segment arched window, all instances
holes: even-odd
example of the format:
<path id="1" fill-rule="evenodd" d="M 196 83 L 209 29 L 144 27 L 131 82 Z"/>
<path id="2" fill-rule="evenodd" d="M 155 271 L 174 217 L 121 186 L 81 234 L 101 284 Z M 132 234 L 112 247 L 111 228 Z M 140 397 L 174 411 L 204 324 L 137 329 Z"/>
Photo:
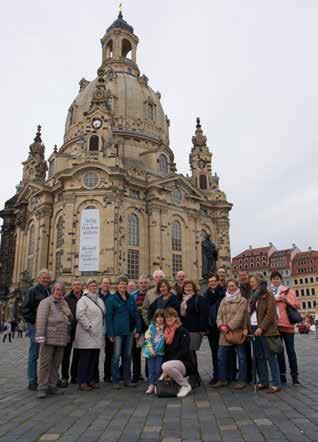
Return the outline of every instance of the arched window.
<path id="1" fill-rule="evenodd" d="M 32 279 L 33 275 L 33 264 L 34 260 L 35 244 L 35 226 L 36 225 L 32 224 L 29 229 L 29 237 L 28 248 L 27 267 L 27 272 L 29 279 Z"/>
<path id="2" fill-rule="evenodd" d="M 75 110 L 73 105 L 69 110 L 69 126 L 71 126 L 75 121 Z"/>
<path id="3" fill-rule="evenodd" d="M 127 39 L 123 39 L 122 42 L 122 57 L 126 58 L 131 59 L 132 52 L 132 48 L 131 44 Z"/>
<path id="4" fill-rule="evenodd" d="M 128 218 L 128 240 L 127 261 L 127 274 L 130 279 L 138 279 L 140 275 L 139 268 L 139 220 L 136 214 L 130 214 Z"/>
<path id="5" fill-rule="evenodd" d="M 110 40 L 107 45 L 106 48 L 106 58 L 112 58 L 113 56 L 113 42 L 114 41 Z"/>
<path id="6" fill-rule="evenodd" d="M 90 137 L 89 144 L 89 151 L 92 152 L 98 152 L 99 150 L 99 137 L 97 135 L 93 135 Z"/>
<path id="7" fill-rule="evenodd" d="M 154 108 L 153 103 L 148 102 L 147 105 L 147 118 L 149 121 L 153 121 L 154 117 Z"/>
<path id="8" fill-rule="evenodd" d="M 200 189 L 205 190 L 207 189 L 207 179 L 206 175 L 200 175 L 199 179 L 199 183 Z"/>
<path id="9" fill-rule="evenodd" d="M 165 154 L 160 154 L 158 160 L 158 171 L 161 173 L 168 173 L 168 160 Z"/>
<path id="10" fill-rule="evenodd" d="M 56 248 L 55 259 L 55 273 L 57 274 L 61 273 L 62 269 L 62 254 L 63 234 L 63 218 L 64 217 L 60 216 L 57 221 L 56 226 L 56 231 L 55 244 Z"/>
<path id="11" fill-rule="evenodd" d="M 181 271 L 182 269 L 182 230 L 181 225 L 179 221 L 174 221 L 172 225 L 172 252 L 173 250 L 172 257 L 172 266 L 173 276 L 175 276 L 177 272 Z"/>
<path id="12" fill-rule="evenodd" d="M 130 214 L 128 218 L 128 245 L 131 246 L 139 246 L 139 221 L 137 215 L 133 214 Z"/>

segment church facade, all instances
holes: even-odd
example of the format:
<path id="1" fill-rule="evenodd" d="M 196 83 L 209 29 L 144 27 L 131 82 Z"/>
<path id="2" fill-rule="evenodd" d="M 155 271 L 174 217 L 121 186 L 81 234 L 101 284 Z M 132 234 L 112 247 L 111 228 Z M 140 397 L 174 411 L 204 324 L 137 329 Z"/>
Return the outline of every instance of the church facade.
<path id="1" fill-rule="evenodd" d="M 184 270 L 188 276 L 198 282 L 202 277 L 202 260 L 201 243 L 204 235 L 209 233 L 219 252 L 218 264 L 230 268 L 229 213 L 232 207 L 219 187 L 219 178 L 212 174 L 212 156 L 198 118 L 189 156 L 191 177 L 178 174 L 169 140 L 169 122 L 160 102 L 161 95 L 150 87 L 148 78 L 140 73 L 137 63 L 138 38 L 120 13 L 101 40 L 102 50 L 102 62 L 93 81 L 81 80 L 79 93 L 68 110 L 63 145 L 52 152 L 46 162 L 40 126 L 29 149 L 28 158 L 23 163 L 23 176 L 16 193 L 6 204 L 0 215 L 3 219 L 0 255 L 0 297 L 6 296 L 10 287 L 17 289 L 31 285 L 41 268 L 49 268 L 56 277 L 70 283 L 73 276 L 83 277 L 108 275 L 112 280 L 121 273 L 136 279 L 140 274 L 150 275 L 160 267 L 171 280 L 178 270 Z"/>

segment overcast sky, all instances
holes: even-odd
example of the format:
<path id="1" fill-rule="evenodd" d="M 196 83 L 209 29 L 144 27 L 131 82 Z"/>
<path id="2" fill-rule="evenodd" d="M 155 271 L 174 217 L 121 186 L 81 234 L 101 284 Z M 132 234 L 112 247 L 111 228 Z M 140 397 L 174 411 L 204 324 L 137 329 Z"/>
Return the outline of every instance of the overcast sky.
<path id="1" fill-rule="evenodd" d="M 293 242 L 305 250 L 310 246 L 318 248 L 317 220 L 318 216 L 317 166 L 318 162 L 318 63 L 317 59 L 318 37 L 318 0 L 125 0 L 123 4 L 124 17 L 133 27 L 140 40 L 136 57 L 140 70 L 148 76 L 152 88 L 161 92 L 164 109 L 171 121 L 170 137 L 179 173 L 189 173 L 188 155 L 195 126 L 195 118 L 199 115 L 213 155 L 212 168 L 220 176 L 220 186 L 234 206 L 231 213 L 231 240 L 233 256 L 250 245 L 262 246 L 271 241 L 277 248 L 288 248 Z M 22 174 L 21 162 L 27 158 L 28 148 L 34 137 L 37 124 L 41 124 L 47 157 L 55 144 L 62 145 L 66 112 L 78 92 L 78 82 L 83 76 L 92 81 L 101 62 L 100 39 L 118 14 L 118 2 L 111 0 L 57 0 L 53 1 L 21 0 L 14 2 L 0 2 L 0 23 L 1 67 L 0 73 L 1 95 L 0 119 L 1 123 L 1 175 L 0 206 L 13 194 Z"/>

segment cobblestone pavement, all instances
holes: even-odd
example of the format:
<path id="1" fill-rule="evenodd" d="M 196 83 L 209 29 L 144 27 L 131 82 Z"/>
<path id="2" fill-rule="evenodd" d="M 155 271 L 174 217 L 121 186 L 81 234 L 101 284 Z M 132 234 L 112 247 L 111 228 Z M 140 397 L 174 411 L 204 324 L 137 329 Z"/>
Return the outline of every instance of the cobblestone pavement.
<path id="1" fill-rule="evenodd" d="M 295 387 L 289 384 L 280 394 L 270 395 L 263 392 L 254 393 L 252 386 L 238 393 L 230 387 L 217 392 L 207 385 L 211 363 L 209 350 L 206 341 L 199 355 L 199 365 L 204 384 L 185 399 L 160 399 L 144 395 L 145 384 L 141 383 L 136 389 L 124 389 L 113 391 L 110 384 L 103 384 L 100 390 L 88 393 L 80 392 L 73 385 L 65 390 L 65 396 L 51 397 L 44 400 L 37 400 L 36 393 L 26 389 L 26 359 L 28 344 L 28 338 L 16 339 L 12 344 L 0 342 L 0 441 L 34 441 L 57 440 L 65 442 L 78 441 L 88 442 L 95 441 L 162 441 L 166 442 L 189 441 L 307 441 L 318 440 L 318 340 L 312 335 L 296 335 L 296 343 L 299 361 L 301 386 Z"/>

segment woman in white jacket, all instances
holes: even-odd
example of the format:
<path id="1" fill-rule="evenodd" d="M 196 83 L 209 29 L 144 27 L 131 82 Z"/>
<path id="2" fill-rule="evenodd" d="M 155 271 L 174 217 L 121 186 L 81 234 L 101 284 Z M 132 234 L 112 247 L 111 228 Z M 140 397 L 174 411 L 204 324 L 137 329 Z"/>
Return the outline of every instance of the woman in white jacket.
<path id="1" fill-rule="evenodd" d="M 79 349 L 79 389 L 83 391 L 90 391 L 99 387 L 94 378 L 94 374 L 99 352 L 103 344 L 105 333 L 105 311 L 104 302 L 99 298 L 98 291 L 98 285 L 96 280 L 90 279 L 87 283 L 87 293 L 81 297 L 76 306 L 76 314 L 77 324 L 74 344 L 74 348 Z"/>

